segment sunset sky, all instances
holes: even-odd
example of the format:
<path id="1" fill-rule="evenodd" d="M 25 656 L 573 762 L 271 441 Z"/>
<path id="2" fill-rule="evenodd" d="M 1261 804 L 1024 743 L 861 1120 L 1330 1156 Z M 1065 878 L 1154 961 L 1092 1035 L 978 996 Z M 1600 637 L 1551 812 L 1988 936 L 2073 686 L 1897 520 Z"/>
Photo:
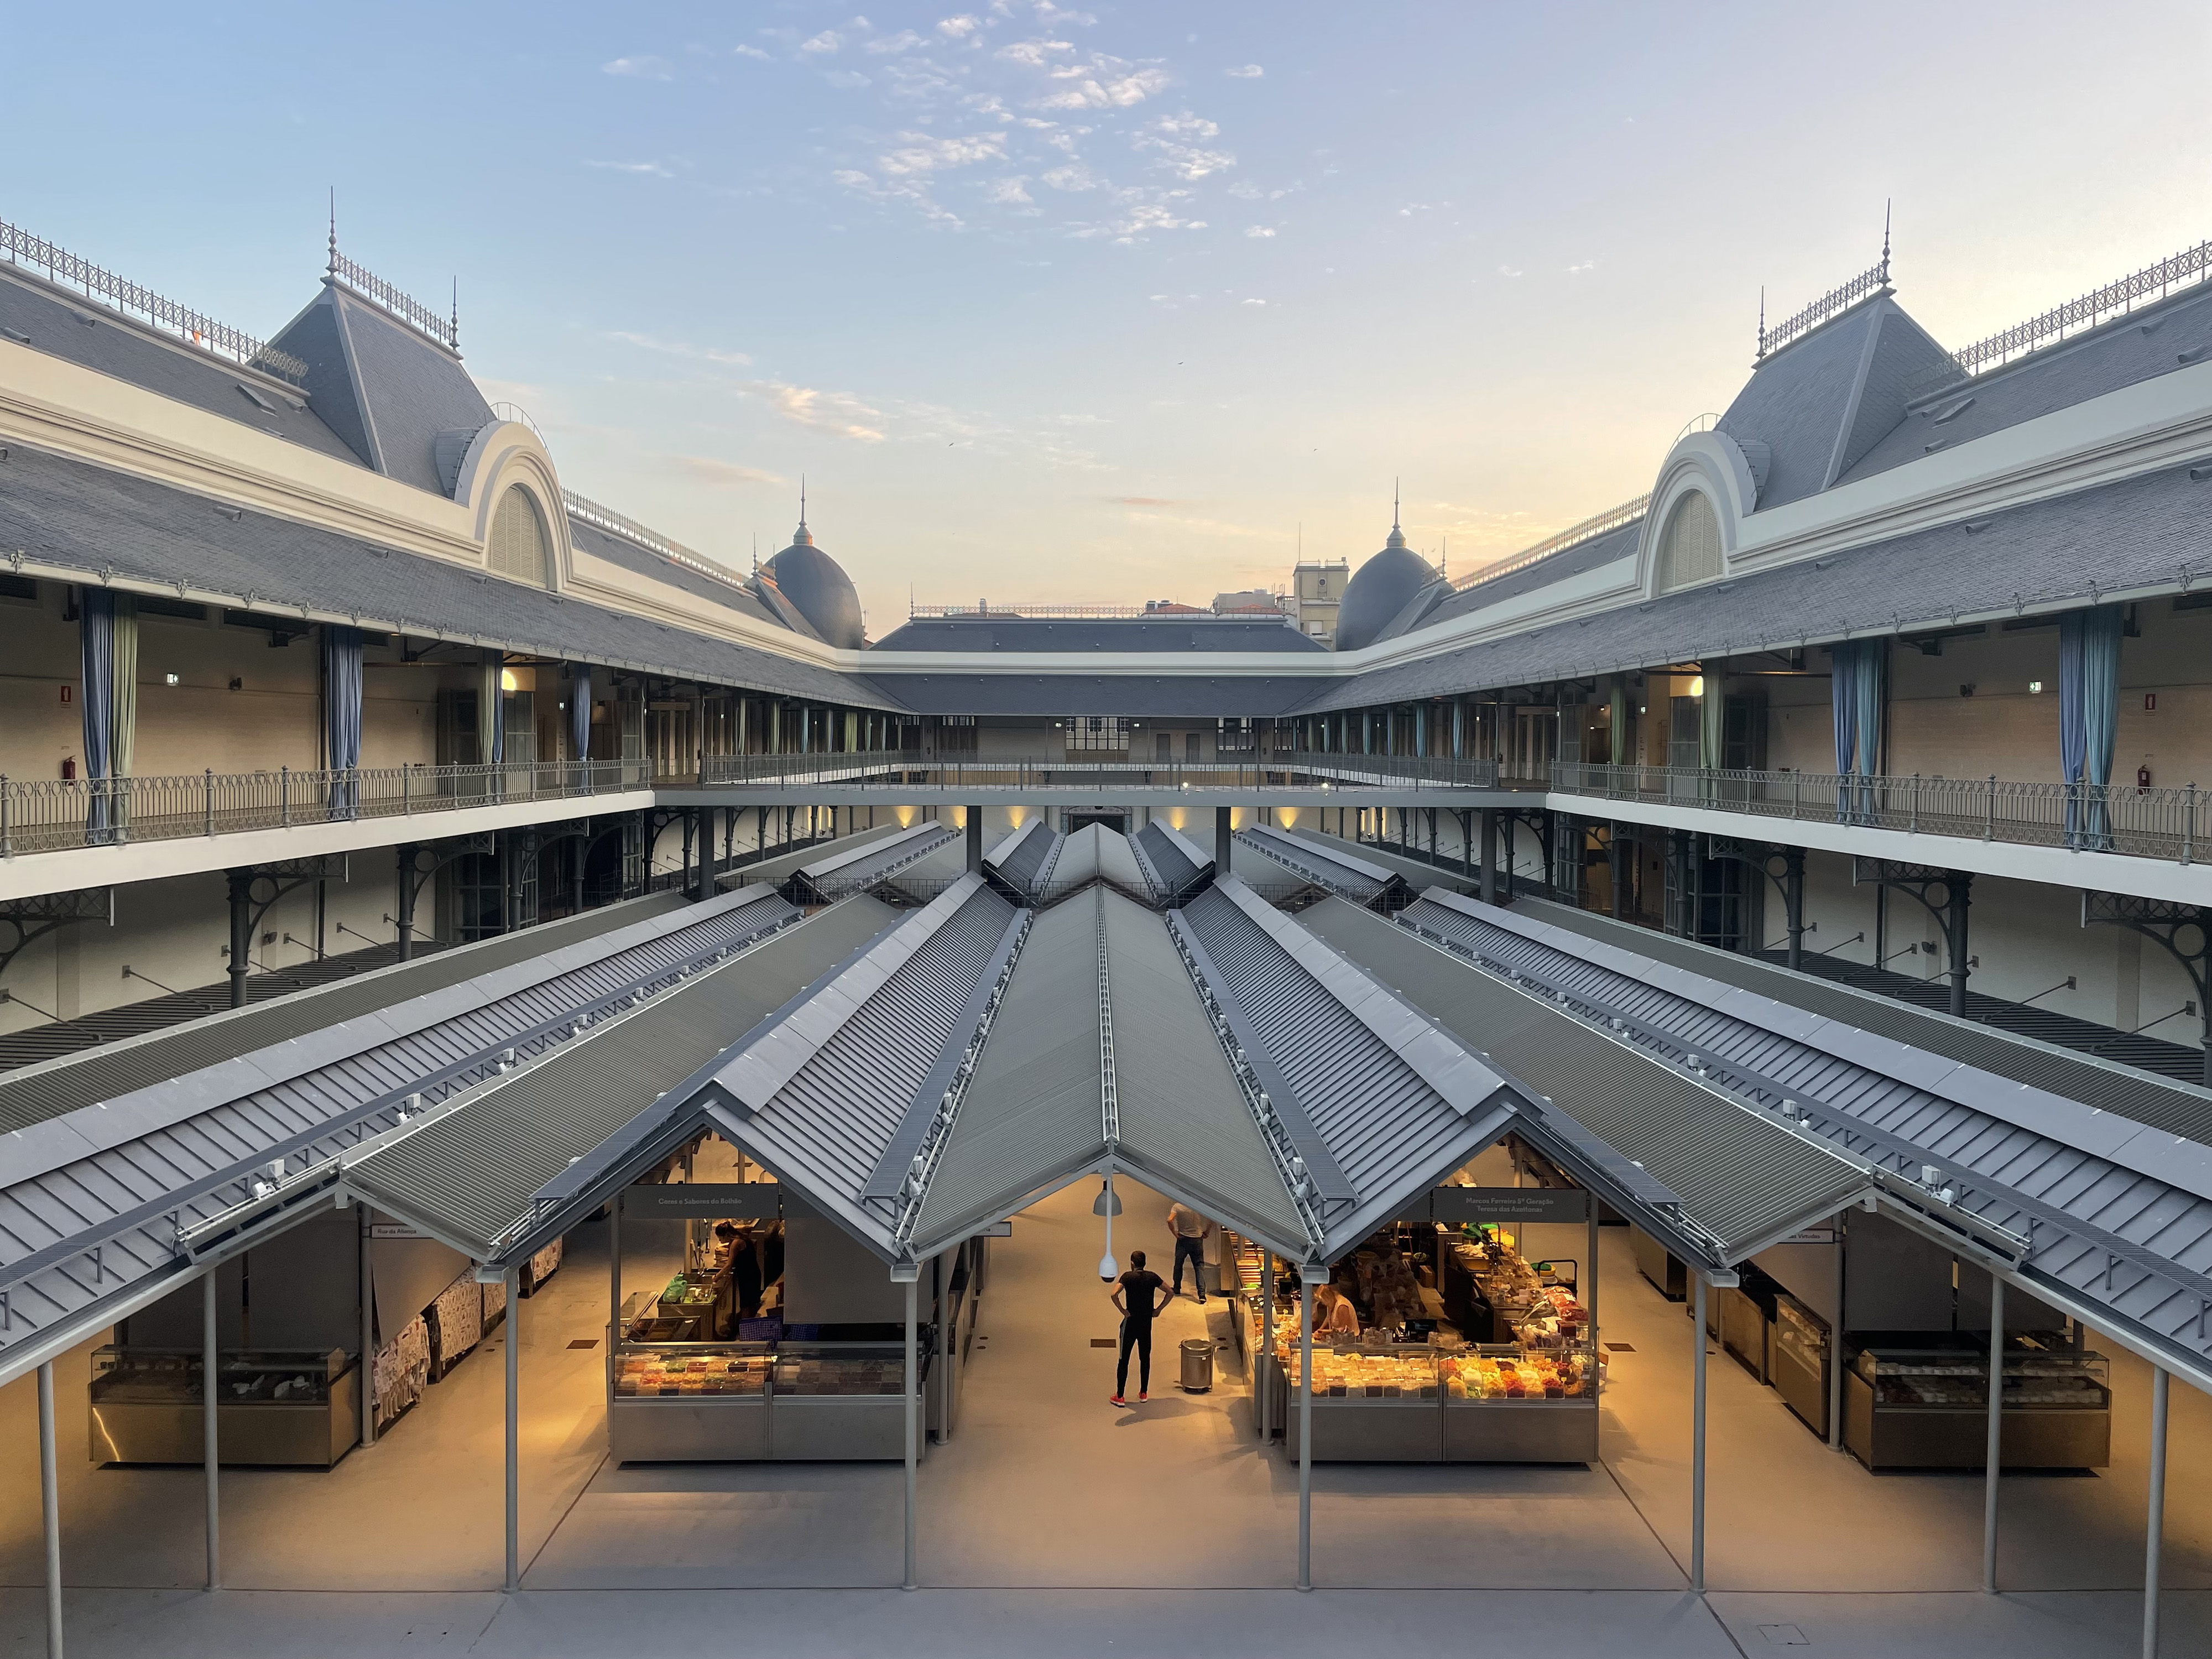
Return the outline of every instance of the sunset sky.
<path id="1" fill-rule="evenodd" d="M 1681 426 L 1726 404 L 1748 369 L 1762 290 L 1778 317 L 1874 262 L 1892 200 L 1898 297 L 1937 337 L 1960 345 L 2212 234 L 2200 79 L 2211 13 L 2200 4 L 2050 5 L 1583 6 L 995 3 L 990 5 L 503 5 L 25 10 L 10 21 L 12 121 L 48 141 L 16 148 L 0 215 L 187 304 L 270 334 L 315 292 L 331 185 L 346 252 L 441 308 L 458 277 L 464 351 L 487 395 L 519 403 L 545 432 L 567 484 L 740 567 L 788 540 L 804 473 L 816 537 L 855 577 L 878 637 L 919 600 L 1136 602 L 1285 580 L 1296 552 L 1360 561 L 1382 543 L 1397 477 L 1413 544 L 1464 571 L 1644 490 Z"/>

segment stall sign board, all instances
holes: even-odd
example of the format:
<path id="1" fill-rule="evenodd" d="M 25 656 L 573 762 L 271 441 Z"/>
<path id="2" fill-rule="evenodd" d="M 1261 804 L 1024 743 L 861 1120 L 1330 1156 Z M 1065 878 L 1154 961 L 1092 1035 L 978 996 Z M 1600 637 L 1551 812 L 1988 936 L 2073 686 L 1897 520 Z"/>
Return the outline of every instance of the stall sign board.
<path id="1" fill-rule="evenodd" d="M 1437 1187 L 1430 1195 L 1434 1221 L 1449 1225 L 1469 1222 L 1587 1223 L 1589 1213 L 1589 1194 L 1580 1188 L 1451 1187 Z"/>
<path id="2" fill-rule="evenodd" d="M 634 1185 L 623 1191 L 622 1209 L 625 1218 L 654 1218 L 665 1219 L 726 1219 L 735 1221 L 769 1221 L 780 1218 L 780 1185 L 773 1182 L 743 1183 L 659 1183 Z"/>
<path id="3" fill-rule="evenodd" d="M 427 1238 L 430 1237 L 406 1222 L 377 1221 L 371 1224 L 371 1237 L 379 1240 L 410 1240 Z"/>

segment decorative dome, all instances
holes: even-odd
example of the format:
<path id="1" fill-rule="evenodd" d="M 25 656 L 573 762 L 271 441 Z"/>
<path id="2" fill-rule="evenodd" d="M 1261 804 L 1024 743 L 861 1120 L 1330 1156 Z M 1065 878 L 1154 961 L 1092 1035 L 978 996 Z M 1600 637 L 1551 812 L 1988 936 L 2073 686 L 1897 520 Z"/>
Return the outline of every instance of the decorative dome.
<path id="1" fill-rule="evenodd" d="M 782 595 L 824 641 L 836 647 L 858 650 L 864 645 L 864 623 L 855 585 L 834 559 L 816 547 L 803 517 L 790 545 L 766 562 L 763 568 Z"/>
<path id="2" fill-rule="evenodd" d="M 1334 645 L 1338 651 L 1358 650 L 1373 641 L 1423 588 L 1440 579 L 1437 571 L 1407 547 L 1401 530 L 1395 524 L 1383 548 L 1363 564 L 1346 586 L 1338 613 Z"/>

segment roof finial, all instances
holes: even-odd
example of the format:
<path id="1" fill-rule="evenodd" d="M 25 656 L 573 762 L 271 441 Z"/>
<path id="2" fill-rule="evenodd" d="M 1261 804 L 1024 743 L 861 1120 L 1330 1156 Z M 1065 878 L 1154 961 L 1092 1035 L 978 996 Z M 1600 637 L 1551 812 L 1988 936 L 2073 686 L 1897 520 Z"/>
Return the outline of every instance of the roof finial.
<path id="1" fill-rule="evenodd" d="M 1763 358 L 1765 350 L 1765 291 L 1763 283 L 1759 291 L 1757 358 Z"/>
<path id="2" fill-rule="evenodd" d="M 1400 529 L 1400 481 L 1394 477 L 1393 526 L 1394 532 Z"/>
<path id="3" fill-rule="evenodd" d="M 455 355 L 459 356 L 458 337 L 458 276 L 456 272 L 453 279 L 452 307 L 450 325 L 449 343 Z"/>
<path id="4" fill-rule="evenodd" d="M 1888 283 L 1888 271 L 1891 252 L 1891 229 L 1892 198 L 1885 198 L 1884 234 L 1880 269 L 1880 282 L 1886 287 Z"/>
<path id="5" fill-rule="evenodd" d="M 336 234 L 335 207 L 335 185 L 330 186 L 328 258 L 327 271 L 335 275 L 337 264 L 337 247 Z"/>

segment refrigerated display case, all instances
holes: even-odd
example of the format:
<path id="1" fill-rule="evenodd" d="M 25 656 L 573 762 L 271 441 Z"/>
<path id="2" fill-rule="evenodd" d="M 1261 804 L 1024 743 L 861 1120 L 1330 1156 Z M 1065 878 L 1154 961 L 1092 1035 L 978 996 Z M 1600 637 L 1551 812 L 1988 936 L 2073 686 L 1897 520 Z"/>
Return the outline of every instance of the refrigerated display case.
<path id="1" fill-rule="evenodd" d="M 360 1419 L 359 1369 L 351 1355 L 337 1351 L 226 1351 L 217 1358 L 218 1426 L 221 1460 L 224 1464 L 329 1468 L 357 1442 Z M 100 1462 L 201 1465 L 204 1459 L 204 1356 L 198 1352 L 109 1345 L 94 1351 L 89 1389 L 90 1441 L 94 1459 Z"/>
<path id="2" fill-rule="evenodd" d="M 1313 1456 L 1316 1461 L 1438 1462 L 1443 1459 L 1441 1389 L 1435 1353 L 1426 1347 L 1398 1351 L 1328 1348 L 1315 1345 L 1312 1412 Z M 1303 1443 L 1299 1406 L 1299 1347 L 1295 1341 L 1279 1342 L 1276 1358 L 1285 1390 L 1285 1449 L 1292 1458 L 1298 1456 Z"/>
<path id="3" fill-rule="evenodd" d="M 1832 1346 L 1828 1325 L 1795 1297 L 1784 1292 L 1776 1297 L 1776 1317 L 1770 1334 L 1769 1366 L 1771 1382 L 1792 1411 L 1817 1435 L 1826 1439 L 1829 1432 Z"/>
<path id="4" fill-rule="evenodd" d="M 1984 1468 L 1990 1362 L 1980 1339 L 1964 1334 L 1940 1346 L 1871 1341 L 1853 1355 L 1844 1376 L 1844 1443 L 1867 1468 Z M 2073 1352 L 2063 1336 L 2014 1333 L 2008 1338 L 2002 1356 L 2003 1395 L 2000 1419 L 2000 1457 L 2005 1468 L 2098 1468 L 2110 1464 L 2109 1364 L 2101 1354 Z"/>
<path id="5" fill-rule="evenodd" d="M 765 1345 L 740 1343 L 623 1343 L 612 1358 L 612 1391 L 609 1415 L 610 1450 L 616 1462 L 764 1460 L 771 1455 L 767 1410 L 773 1355 Z"/>
<path id="6" fill-rule="evenodd" d="M 776 1352 L 770 1387 L 769 1431 L 771 1455 L 781 1461 L 876 1461 L 903 1459 L 906 1442 L 905 1371 L 901 1344 L 785 1343 Z M 932 1356 L 925 1341 L 918 1356 L 918 1386 L 926 1391 Z M 918 1455 L 926 1450 L 929 1439 L 926 1432 L 918 1437 Z"/>

